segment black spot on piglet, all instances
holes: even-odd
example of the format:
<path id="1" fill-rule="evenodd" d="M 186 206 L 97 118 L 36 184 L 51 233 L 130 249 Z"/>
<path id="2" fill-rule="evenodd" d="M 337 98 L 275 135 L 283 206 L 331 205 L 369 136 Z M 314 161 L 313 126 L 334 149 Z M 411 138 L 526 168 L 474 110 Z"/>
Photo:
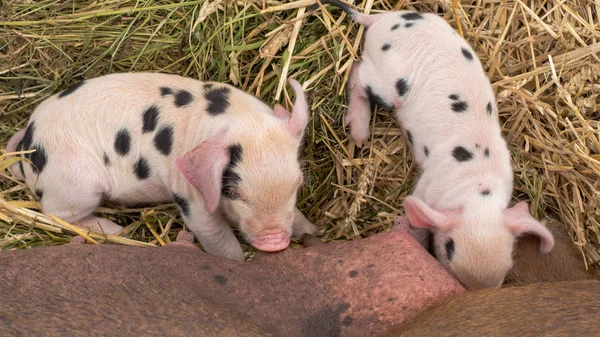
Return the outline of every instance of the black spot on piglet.
<path id="1" fill-rule="evenodd" d="M 173 90 L 170 88 L 166 87 L 162 87 L 161 86 L 160 91 L 161 96 L 165 96 L 173 94 Z"/>
<path id="2" fill-rule="evenodd" d="M 454 254 L 455 248 L 455 247 L 453 239 L 449 239 L 445 244 L 445 251 L 446 249 L 447 258 L 449 261 L 452 260 Z"/>
<path id="3" fill-rule="evenodd" d="M 397 92 L 399 96 L 405 96 L 407 93 L 409 89 L 409 85 L 407 80 L 403 78 L 401 78 L 397 80 L 395 86 Z"/>
<path id="4" fill-rule="evenodd" d="M 413 26 L 413 23 L 406 23 L 404 27 L 407 28 L 409 28 Z"/>
<path id="5" fill-rule="evenodd" d="M 83 81 L 72 85 L 63 91 L 58 95 L 58 98 L 62 98 L 73 93 L 74 92 L 79 88 L 85 84 L 85 81 Z"/>
<path id="6" fill-rule="evenodd" d="M 461 51 L 466 60 L 471 61 L 473 60 L 473 56 L 471 52 L 467 49 L 463 47 L 462 49 L 461 47 Z"/>
<path id="7" fill-rule="evenodd" d="M 395 24 L 391 27 L 391 31 L 395 30 L 400 27 L 400 24 Z"/>
<path id="8" fill-rule="evenodd" d="M 455 147 L 452 154 L 455 159 L 460 162 L 470 161 L 473 157 L 473 153 L 472 153 L 463 147 L 462 146 L 459 146 Z"/>
<path id="9" fill-rule="evenodd" d="M 39 189 L 35 189 L 34 194 L 35 192 L 35 194 L 39 201 L 40 200 L 41 200 L 43 196 L 43 190 Z"/>
<path id="10" fill-rule="evenodd" d="M 148 108 L 147 108 L 143 114 L 143 123 L 142 132 L 145 133 L 151 132 L 155 130 L 159 113 L 159 108 L 155 105 L 153 105 Z"/>
<path id="11" fill-rule="evenodd" d="M 429 150 L 426 145 L 425 147 L 424 145 L 424 153 L 427 158 L 429 155 Z"/>
<path id="12" fill-rule="evenodd" d="M 349 277 L 354 278 L 358 275 L 358 271 L 354 270 L 351 270 L 349 273 Z"/>
<path id="13" fill-rule="evenodd" d="M 451 107 L 452 111 L 456 112 L 461 113 L 466 111 L 468 107 L 468 104 L 464 101 L 456 101 L 452 103 Z"/>
<path id="14" fill-rule="evenodd" d="M 406 131 L 407 135 L 408 142 L 412 145 L 413 143 L 413 137 L 412 133 L 408 130 Z"/>
<path id="15" fill-rule="evenodd" d="M 343 320 L 342 322 L 343 326 L 347 327 L 351 325 L 353 321 L 353 317 L 351 316 L 346 316 Z"/>
<path id="16" fill-rule="evenodd" d="M 33 165 L 33 168 L 32 166 L 34 172 L 40 174 L 43 170 L 46 164 L 47 158 L 46 152 L 45 152 L 44 148 L 40 145 L 34 145 L 33 148 L 35 152 L 28 154 L 29 158 L 29 159 Z"/>
<path id="17" fill-rule="evenodd" d="M 170 126 L 163 126 L 154 137 L 154 144 L 158 151 L 167 157 L 171 153 L 173 141 L 173 128 Z"/>
<path id="18" fill-rule="evenodd" d="M 385 43 L 382 47 L 381 49 L 384 51 L 386 51 L 390 49 L 391 47 L 392 46 L 388 43 Z"/>
<path id="19" fill-rule="evenodd" d="M 492 193 L 488 190 L 484 190 L 480 192 L 482 196 L 488 196 Z"/>
<path id="20" fill-rule="evenodd" d="M 385 110 L 391 110 L 391 107 L 385 102 L 383 100 L 379 95 L 375 94 L 370 86 L 366 86 L 365 89 L 370 105 L 370 110 L 374 110 L 376 105 Z"/>
<path id="21" fill-rule="evenodd" d="M 489 102 L 488 103 L 486 106 L 486 111 L 489 113 L 487 114 L 492 114 L 492 104 L 493 103 Z"/>
<path id="22" fill-rule="evenodd" d="M 110 160 L 106 152 L 104 152 L 103 156 L 103 160 L 105 165 L 110 165 Z"/>
<path id="23" fill-rule="evenodd" d="M 420 13 L 416 12 L 411 12 L 407 13 L 403 13 L 401 16 L 403 19 L 411 21 L 424 19 L 423 18 L 423 17 Z"/>
<path id="24" fill-rule="evenodd" d="M 189 206 L 190 208 L 189 204 L 188 200 L 187 200 L 176 193 L 173 193 L 173 198 L 175 202 L 179 207 L 184 216 L 189 216 L 189 210 L 190 212 Z"/>
<path id="25" fill-rule="evenodd" d="M 115 151 L 119 154 L 123 156 L 127 154 L 129 152 L 130 148 L 130 143 L 131 141 L 129 133 L 127 129 L 120 129 L 116 135 L 115 140 Z"/>
<path id="26" fill-rule="evenodd" d="M 192 94 L 189 92 L 185 90 L 181 90 L 175 94 L 175 98 L 174 102 L 175 106 L 179 108 L 187 105 L 192 102 L 193 98 Z"/>
<path id="27" fill-rule="evenodd" d="M 208 102 L 207 111 L 210 115 L 215 116 L 224 113 L 229 106 L 228 97 L 230 93 L 229 89 L 225 87 L 221 88 L 218 88 L 210 91 L 205 94 L 205 97 Z"/>
<path id="28" fill-rule="evenodd" d="M 33 139 L 34 129 L 35 131 L 35 126 L 34 122 L 31 122 L 28 126 L 23 137 L 22 142 L 22 149 L 25 150 L 29 150 Z"/>
<path id="29" fill-rule="evenodd" d="M 143 180 L 147 179 L 150 175 L 150 168 L 148 164 L 146 159 L 144 157 L 140 157 L 138 161 L 135 163 L 134 167 L 134 171 L 136 176 L 139 180 Z"/>

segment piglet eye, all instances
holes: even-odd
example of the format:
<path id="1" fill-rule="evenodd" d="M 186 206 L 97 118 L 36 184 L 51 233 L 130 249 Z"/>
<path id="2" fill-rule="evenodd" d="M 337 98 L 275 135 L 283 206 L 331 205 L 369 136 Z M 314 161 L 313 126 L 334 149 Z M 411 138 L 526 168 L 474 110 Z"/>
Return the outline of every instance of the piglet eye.
<path id="1" fill-rule="evenodd" d="M 455 247 L 453 239 L 449 239 L 445 244 L 445 248 L 447 256 L 448 261 L 452 260 L 453 254 L 454 256 Z"/>

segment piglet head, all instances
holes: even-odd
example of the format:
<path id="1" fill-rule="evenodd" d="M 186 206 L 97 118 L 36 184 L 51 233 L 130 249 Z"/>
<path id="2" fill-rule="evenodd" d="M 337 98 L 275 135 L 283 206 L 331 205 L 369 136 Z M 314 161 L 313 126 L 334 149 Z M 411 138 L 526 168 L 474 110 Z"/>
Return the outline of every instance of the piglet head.
<path id="1" fill-rule="evenodd" d="M 437 258 L 466 288 L 473 289 L 499 287 L 513 264 L 512 255 L 513 247 L 517 236 L 526 233 L 533 233 L 541 238 L 541 252 L 549 252 L 553 245 L 553 237 L 543 224 L 533 218 L 529 213 L 527 203 L 520 203 L 513 207 L 504 210 L 499 206 L 489 202 L 477 205 L 468 209 L 438 210 L 431 208 L 422 201 L 413 197 L 408 197 L 405 201 L 406 213 L 412 228 L 425 228 L 431 230 L 433 237 L 433 249 Z"/>
<path id="2" fill-rule="evenodd" d="M 308 121 L 308 106 L 299 82 L 291 81 L 296 94 L 296 101 L 292 113 L 279 106 L 271 113 L 265 115 L 266 119 L 256 120 L 248 119 L 247 124 L 227 131 L 223 130 L 177 160 L 178 168 L 192 185 L 201 193 L 208 211 L 212 213 L 220 208 L 229 219 L 238 224 L 247 241 L 261 251 L 279 251 L 289 246 L 298 187 L 302 184 L 302 173 L 298 159 L 298 153 L 305 127 Z"/>

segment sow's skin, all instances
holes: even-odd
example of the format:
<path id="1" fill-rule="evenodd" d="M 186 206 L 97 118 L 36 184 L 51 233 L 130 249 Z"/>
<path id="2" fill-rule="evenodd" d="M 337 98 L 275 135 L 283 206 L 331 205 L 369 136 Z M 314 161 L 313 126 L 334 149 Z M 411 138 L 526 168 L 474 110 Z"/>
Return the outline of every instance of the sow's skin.
<path id="1" fill-rule="evenodd" d="M 295 206 L 297 189 L 303 181 L 298 159 L 299 146 L 309 117 L 308 106 L 300 84 L 294 80 L 289 81 L 297 97 L 291 114 L 278 104 L 273 110 L 253 96 L 226 84 L 202 82 L 174 75 L 147 73 L 123 73 L 99 77 L 79 83 L 45 100 L 35 109 L 26 128 L 11 138 L 6 150 L 36 150 L 27 156 L 31 163 L 20 161 L 11 167 L 12 174 L 23 179 L 40 200 L 42 211 L 99 232 L 113 233 L 121 231 L 122 227 L 105 218 L 94 217 L 92 213 L 104 198 L 128 204 L 143 203 L 176 202 L 186 224 L 207 252 L 232 259 L 243 260 L 243 252 L 227 220 L 239 226 L 246 239 L 259 250 L 276 251 L 287 248 L 292 234 L 314 233 L 316 229 Z"/>
<path id="2" fill-rule="evenodd" d="M 359 147 L 369 138 L 370 111 L 374 105 L 393 111 L 393 116 L 402 125 L 421 173 L 413 193 L 404 202 L 405 210 L 414 232 L 424 246 L 429 246 L 428 232 L 433 234 L 430 248 L 440 261 L 468 288 L 499 287 L 512 264 L 512 249 L 516 238 L 525 232 L 541 237 L 540 251 L 547 252 L 553 248 L 553 236 L 542 224 L 531 216 L 526 202 L 509 208 L 513 186 L 513 174 L 508 147 L 502 136 L 493 90 L 480 62 L 472 48 L 440 16 L 409 11 L 401 11 L 370 15 L 360 14 L 339 0 L 321 0 L 322 4 L 332 4 L 344 10 L 353 20 L 367 27 L 360 62 L 355 62 L 348 81 L 348 110 L 345 116 L 345 124 L 349 125 L 352 138 Z"/>
<path id="3" fill-rule="evenodd" d="M 180 233 L 177 242 L 160 248 L 145 248 L 108 245 L 75 244 L 18 251 L 0 252 L 0 264 L 3 268 L 0 296 L 0 336 L 88 336 L 92 335 L 129 336 L 356 336 L 382 336 L 388 334 L 392 326 L 402 322 L 443 299 L 464 291 L 461 285 L 408 234 L 406 223 L 402 222 L 392 231 L 356 241 L 328 243 L 302 249 L 289 249 L 278 253 L 261 255 L 246 263 L 203 253 L 190 243 L 189 232 Z"/>

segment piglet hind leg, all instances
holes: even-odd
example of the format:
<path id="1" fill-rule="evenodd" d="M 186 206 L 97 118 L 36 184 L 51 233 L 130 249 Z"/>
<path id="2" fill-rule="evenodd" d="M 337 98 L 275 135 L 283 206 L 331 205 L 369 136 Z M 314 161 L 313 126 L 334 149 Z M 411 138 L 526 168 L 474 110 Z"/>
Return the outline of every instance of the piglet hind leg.
<path id="1" fill-rule="evenodd" d="M 124 229 L 122 227 L 107 219 L 94 216 L 92 214 L 97 207 L 101 202 L 101 194 L 92 192 L 84 193 L 71 193 L 65 189 L 46 190 L 41 201 L 43 213 L 47 214 L 51 214 L 66 221 L 99 233 L 114 234 Z"/>
<path id="2" fill-rule="evenodd" d="M 193 213 L 188 216 L 183 216 L 187 228 L 191 231 L 207 253 L 231 259 L 243 261 L 244 257 L 241 246 L 228 223 L 222 216 L 216 212 L 213 214 L 195 214 Z"/>
<path id="3" fill-rule="evenodd" d="M 355 62 L 350 73 L 347 90 L 348 94 L 348 109 L 345 116 L 345 125 L 350 127 L 350 134 L 355 144 L 360 148 L 368 140 L 370 132 L 369 130 L 370 116 L 371 118 L 370 104 L 363 88 L 359 80 L 358 70 L 360 66 L 360 62 Z"/>

